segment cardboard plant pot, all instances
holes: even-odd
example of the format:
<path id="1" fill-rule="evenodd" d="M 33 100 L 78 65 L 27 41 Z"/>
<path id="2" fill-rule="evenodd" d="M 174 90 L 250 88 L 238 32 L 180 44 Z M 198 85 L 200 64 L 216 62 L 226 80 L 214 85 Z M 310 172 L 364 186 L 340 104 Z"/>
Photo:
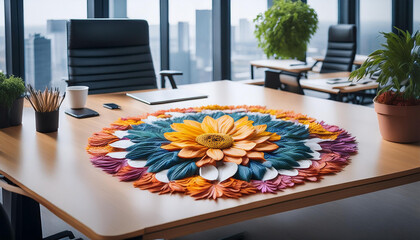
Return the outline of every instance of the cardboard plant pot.
<path id="1" fill-rule="evenodd" d="M 383 138 L 388 141 L 400 143 L 405 143 L 416 142 L 420 141 L 420 105 L 408 106 L 400 106 L 390 105 L 379 103 L 374 100 L 374 107 L 378 117 L 379 126 L 380 132 Z"/>

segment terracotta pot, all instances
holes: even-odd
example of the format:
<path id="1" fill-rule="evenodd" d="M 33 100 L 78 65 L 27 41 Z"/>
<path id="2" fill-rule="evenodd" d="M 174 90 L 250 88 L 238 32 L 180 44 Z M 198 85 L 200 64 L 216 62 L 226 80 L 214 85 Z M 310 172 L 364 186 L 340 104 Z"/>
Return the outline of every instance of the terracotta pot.
<path id="1" fill-rule="evenodd" d="M 377 113 L 380 131 L 383 138 L 388 141 L 401 143 L 405 143 L 416 142 L 420 141 L 420 105 L 412 106 L 399 106 L 389 105 L 378 103 L 374 100 L 374 108 Z"/>

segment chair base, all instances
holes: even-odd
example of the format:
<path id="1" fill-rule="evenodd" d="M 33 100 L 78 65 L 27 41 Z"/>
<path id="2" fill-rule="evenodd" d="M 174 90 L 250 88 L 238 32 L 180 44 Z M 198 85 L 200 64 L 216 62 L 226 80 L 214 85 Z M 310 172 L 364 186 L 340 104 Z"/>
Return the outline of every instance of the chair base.
<path id="1" fill-rule="evenodd" d="M 40 207 L 39 203 L 32 199 L 26 196 L 22 195 L 2 189 L 3 202 L 3 206 L 8 216 L 11 223 L 12 230 L 15 240 L 39 239 L 50 240 L 62 239 L 67 237 L 71 239 L 75 238 L 74 234 L 70 231 L 63 231 L 48 237 L 42 239 L 42 227 L 41 222 Z M 8 180 L 3 177 L 3 179 L 10 184 L 14 184 Z"/>

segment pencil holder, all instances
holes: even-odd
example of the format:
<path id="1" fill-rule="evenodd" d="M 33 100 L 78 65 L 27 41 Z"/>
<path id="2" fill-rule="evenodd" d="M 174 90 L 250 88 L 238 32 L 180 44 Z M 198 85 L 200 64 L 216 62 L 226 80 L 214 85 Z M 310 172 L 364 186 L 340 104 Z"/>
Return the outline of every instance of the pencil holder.
<path id="1" fill-rule="evenodd" d="M 59 111 L 57 108 L 57 110 L 50 112 L 35 112 L 36 127 L 36 131 L 43 133 L 46 133 L 55 132 L 58 130 L 59 120 Z"/>

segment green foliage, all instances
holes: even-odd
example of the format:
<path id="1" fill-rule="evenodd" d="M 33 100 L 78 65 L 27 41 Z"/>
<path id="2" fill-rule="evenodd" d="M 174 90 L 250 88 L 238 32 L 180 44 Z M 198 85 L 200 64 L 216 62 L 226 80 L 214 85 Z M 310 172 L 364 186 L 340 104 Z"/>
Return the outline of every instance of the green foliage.
<path id="1" fill-rule="evenodd" d="M 376 81 L 379 83 L 380 91 L 378 91 L 378 95 L 387 91 L 393 91 L 397 93 L 402 93 L 404 99 L 419 99 L 420 93 L 420 35 L 418 31 L 412 36 L 408 33 L 396 28 L 399 34 L 391 33 L 381 33 L 386 38 L 386 43 L 381 45 L 385 49 L 377 50 L 370 54 L 366 62 L 358 69 L 351 73 L 350 78 L 359 80 L 364 77 L 367 76 L 371 77 L 376 72 L 380 71 L 380 75 Z"/>
<path id="2" fill-rule="evenodd" d="M 23 81 L 21 78 L 13 76 L 13 75 L 8 78 L 6 75 L 0 72 L 0 106 L 10 107 L 13 103 L 15 99 L 16 99 L 20 96 L 25 92 L 25 86 Z"/>
<path id="3" fill-rule="evenodd" d="M 256 24 L 256 28 L 254 33 L 258 40 L 258 46 L 261 47 L 268 58 L 273 57 L 277 59 L 280 58 L 296 58 L 301 60 L 305 60 L 305 53 L 307 49 L 307 45 L 317 29 L 318 20 L 316 12 L 306 4 L 300 1 L 284 0 L 276 0 L 271 8 L 270 8 L 264 13 L 259 14 L 254 21 Z"/>

